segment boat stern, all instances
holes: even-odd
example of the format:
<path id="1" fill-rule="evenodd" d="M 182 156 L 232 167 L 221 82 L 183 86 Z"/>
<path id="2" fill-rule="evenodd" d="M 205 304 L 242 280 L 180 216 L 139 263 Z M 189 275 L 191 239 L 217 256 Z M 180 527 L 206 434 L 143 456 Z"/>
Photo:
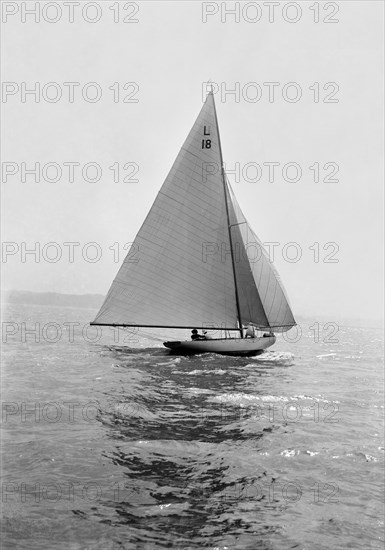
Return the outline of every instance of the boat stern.
<path id="1" fill-rule="evenodd" d="M 168 342 L 163 342 L 163 345 L 168 348 L 171 349 L 176 349 L 181 346 L 181 341 L 166 341 Z"/>

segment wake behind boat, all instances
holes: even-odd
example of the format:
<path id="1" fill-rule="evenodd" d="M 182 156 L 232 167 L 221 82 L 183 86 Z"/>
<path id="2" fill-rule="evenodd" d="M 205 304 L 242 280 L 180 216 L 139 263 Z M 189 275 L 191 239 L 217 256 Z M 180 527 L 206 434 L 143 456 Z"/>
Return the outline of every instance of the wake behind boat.
<path id="1" fill-rule="evenodd" d="M 238 355 L 254 355 L 275 344 L 274 332 L 285 332 L 296 324 L 282 283 L 262 244 L 249 225 L 238 204 L 225 173 L 214 97 L 210 92 L 192 128 L 133 243 L 132 248 L 125 259 L 96 318 L 90 325 L 191 329 L 198 328 L 215 330 L 226 337 L 163 342 L 166 347 L 177 353 L 214 353 Z M 266 335 L 256 338 L 254 330 L 267 331 Z M 246 325 L 251 337 L 245 337 Z M 239 337 L 230 336 L 235 330 Z"/>

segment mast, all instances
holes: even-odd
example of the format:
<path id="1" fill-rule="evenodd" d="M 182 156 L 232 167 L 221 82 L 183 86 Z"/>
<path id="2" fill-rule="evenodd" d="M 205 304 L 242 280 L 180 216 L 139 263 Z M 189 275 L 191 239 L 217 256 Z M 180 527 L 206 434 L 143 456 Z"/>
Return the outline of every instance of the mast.
<path id="1" fill-rule="evenodd" d="M 232 267 L 234 280 L 235 294 L 237 313 L 239 327 L 239 331 L 241 335 L 241 338 L 243 338 L 242 322 L 241 317 L 239 299 L 237 283 L 235 265 L 233 252 L 233 248 L 231 230 L 229 212 L 225 174 L 223 163 L 222 149 L 221 144 L 219 128 L 214 97 L 212 89 L 209 93 L 211 93 L 213 97 L 213 102 L 215 119 L 218 138 L 219 150 L 221 166 L 221 172 L 224 192 L 225 200 L 227 222 L 229 238 L 231 259 L 232 263 Z"/>

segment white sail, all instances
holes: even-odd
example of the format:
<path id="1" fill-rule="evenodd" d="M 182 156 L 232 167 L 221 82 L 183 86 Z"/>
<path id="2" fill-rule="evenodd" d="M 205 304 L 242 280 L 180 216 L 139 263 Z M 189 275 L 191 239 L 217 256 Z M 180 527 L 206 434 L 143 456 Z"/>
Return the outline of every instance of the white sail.
<path id="1" fill-rule="evenodd" d="M 135 257 L 129 254 L 122 265 L 93 324 L 186 327 L 214 325 L 220 327 L 237 328 L 237 313 L 234 277 L 231 262 L 222 260 L 221 247 L 230 248 L 223 177 L 221 171 L 221 154 L 213 96 L 210 92 L 150 211 L 134 241 Z"/>
<path id="2" fill-rule="evenodd" d="M 229 216 L 232 244 L 234 251 L 234 262 L 239 299 L 241 320 L 243 324 L 251 323 L 261 329 L 270 328 L 275 332 L 284 332 L 296 325 L 283 285 L 277 272 L 261 242 L 252 230 L 241 210 L 229 183 L 227 181 L 227 187 L 229 207 Z"/>
<path id="3" fill-rule="evenodd" d="M 229 186 L 225 181 L 219 133 L 213 95 L 210 93 L 133 243 L 134 257 L 129 253 L 123 263 L 93 324 L 187 328 L 208 326 L 232 329 L 251 323 L 262 329 L 272 329 L 279 332 L 289 330 L 295 323 L 286 295 L 278 275 L 261 243 L 249 226 Z M 255 259 L 256 248 L 260 252 Z"/>

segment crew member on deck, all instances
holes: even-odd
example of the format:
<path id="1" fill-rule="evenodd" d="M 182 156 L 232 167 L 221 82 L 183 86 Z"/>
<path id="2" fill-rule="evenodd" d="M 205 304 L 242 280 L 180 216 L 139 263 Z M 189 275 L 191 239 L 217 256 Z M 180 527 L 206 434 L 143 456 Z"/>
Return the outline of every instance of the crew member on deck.
<path id="1" fill-rule="evenodd" d="M 245 337 L 248 338 L 255 338 L 255 329 L 253 325 L 249 324 L 247 327 L 246 333 Z"/>
<path id="2" fill-rule="evenodd" d="M 205 340 L 206 338 L 205 336 L 198 334 L 197 328 L 192 330 L 191 339 L 194 340 Z"/>

